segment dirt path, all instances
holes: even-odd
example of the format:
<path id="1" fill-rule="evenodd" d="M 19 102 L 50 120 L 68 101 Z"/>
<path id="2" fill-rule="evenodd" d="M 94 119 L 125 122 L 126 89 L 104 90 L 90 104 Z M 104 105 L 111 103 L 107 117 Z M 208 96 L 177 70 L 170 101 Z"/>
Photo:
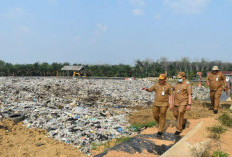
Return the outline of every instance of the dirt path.
<path id="1" fill-rule="evenodd" d="M 215 115 L 213 113 L 210 117 L 197 119 L 189 119 L 188 122 L 187 128 L 182 132 L 181 136 L 184 136 L 198 124 L 203 121 L 203 124 L 201 128 L 188 142 L 194 145 L 195 144 L 205 140 L 209 138 L 209 132 L 206 128 L 217 125 L 220 125 L 217 119 L 219 115 Z M 161 148 L 166 148 L 175 144 L 175 140 L 173 140 L 174 134 L 176 130 L 174 121 L 168 122 L 171 124 L 167 129 L 165 134 L 164 135 L 163 139 L 157 139 L 156 137 L 156 133 L 158 130 L 156 127 L 148 128 L 140 133 L 142 134 L 137 136 L 136 137 L 151 141 L 157 146 Z M 229 154 L 229 156 L 232 156 L 232 152 L 231 148 L 232 144 L 232 130 L 227 129 L 229 130 L 221 136 L 222 137 L 218 140 L 213 140 L 210 146 L 207 151 L 208 155 L 205 156 L 208 157 L 212 155 L 214 151 L 220 150 Z M 159 154 L 149 153 L 146 149 L 141 152 L 131 153 L 127 152 L 127 150 L 125 151 L 119 147 L 115 147 L 116 149 L 119 148 L 119 151 L 113 150 L 112 150 L 106 153 L 104 157 L 119 157 L 123 156 L 130 157 L 142 156 L 155 157 L 159 156 Z M 143 147 L 143 141 L 139 146 Z M 101 153 L 96 151 L 95 154 L 99 153 Z M 127 145 L 123 145 L 127 147 L 129 146 Z M 194 151 L 193 154 L 195 153 Z"/>
<path id="2" fill-rule="evenodd" d="M 4 126 L 5 126 L 1 121 L 0 124 L 0 156 L 3 157 L 11 157 L 15 156 L 16 157 L 20 156 L 27 157 L 55 157 L 53 156 L 62 157 L 71 157 L 76 156 L 81 157 L 83 156 L 77 149 L 72 146 L 58 141 L 54 139 L 50 138 L 46 136 L 46 131 L 38 129 L 28 129 L 22 125 L 22 123 L 13 126 L 12 122 L 6 121 L 8 122 L 5 121 L 8 127 L 12 131 L 8 131 Z"/>

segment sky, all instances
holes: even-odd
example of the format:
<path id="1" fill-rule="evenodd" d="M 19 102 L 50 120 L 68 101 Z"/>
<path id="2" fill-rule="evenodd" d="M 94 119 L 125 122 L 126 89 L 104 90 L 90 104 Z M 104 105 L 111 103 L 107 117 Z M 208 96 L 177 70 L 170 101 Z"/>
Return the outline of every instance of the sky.
<path id="1" fill-rule="evenodd" d="M 208 60 L 220 60 L 228 62 L 232 62 L 232 0 L 0 0 L 0 60 L 16 64 L 32 63 L 37 62 L 63 62 L 87 64 L 134 64 L 137 59 L 145 59 L 156 60 L 162 57 L 166 57 L 170 60 L 177 60 L 183 57 L 187 57 L 193 60 L 204 58 Z"/>

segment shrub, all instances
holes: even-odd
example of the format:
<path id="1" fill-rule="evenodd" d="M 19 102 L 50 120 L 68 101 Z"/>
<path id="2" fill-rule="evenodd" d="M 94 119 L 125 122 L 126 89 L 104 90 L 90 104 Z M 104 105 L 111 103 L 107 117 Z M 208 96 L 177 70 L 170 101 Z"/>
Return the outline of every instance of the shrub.
<path id="1" fill-rule="evenodd" d="M 219 139 L 221 134 L 222 134 L 227 130 L 221 126 L 213 126 L 211 127 L 206 128 L 209 129 L 207 130 L 211 132 L 210 133 L 209 137 L 215 139 Z"/>
<path id="2" fill-rule="evenodd" d="M 232 118 L 226 113 L 222 113 L 224 114 L 220 115 L 218 120 L 220 121 L 222 125 L 224 125 L 228 127 L 232 127 Z"/>
<path id="3" fill-rule="evenodd" d="M 213 155 L 211 156 L 214 157 L 229 157 L 229 154 L 223 152 L 218 150 L 219 151 L 214 151 Z"/>

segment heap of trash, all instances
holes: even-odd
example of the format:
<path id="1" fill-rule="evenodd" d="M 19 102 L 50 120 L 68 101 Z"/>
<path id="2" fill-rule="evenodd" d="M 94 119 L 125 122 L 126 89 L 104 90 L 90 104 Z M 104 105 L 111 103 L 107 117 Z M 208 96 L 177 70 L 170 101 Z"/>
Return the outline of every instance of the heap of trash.
<path id="1" fill-rule="evenodd" d="M 49 136 L 73 145 L 79 148 L 84 153 L 89 154 L 92 147 L 91 143 L 100 144 L 115 138 L 119 138 L 125 136 L 129 136 L 133 134 L 133 130 L 129 128 L 129 123 L 126 116 L 131 112 L 132 112 L 134 107 L 147 107 L 151 106 L 154 98 L 155 93 L 148 93 L 142 90 L 142 87 L 151 87 L 155 82 L 139 80 L 128 81 L 124 80 L 104 80 L 82 79 L 73 79 L 49 77 L 50 78 L 42 77 L 7 77 L 0 79 L 0 102 L 5 105 L 2 110 L 4 115 L 8 115 L 15 112 L 24 112 L 26 119 L 22 122 L 29 128 L 38 128 L 47 129 Z M 194 87 L 193 97 L 199 99 L 207 96 L 208 89 L 202 88 Z"/>

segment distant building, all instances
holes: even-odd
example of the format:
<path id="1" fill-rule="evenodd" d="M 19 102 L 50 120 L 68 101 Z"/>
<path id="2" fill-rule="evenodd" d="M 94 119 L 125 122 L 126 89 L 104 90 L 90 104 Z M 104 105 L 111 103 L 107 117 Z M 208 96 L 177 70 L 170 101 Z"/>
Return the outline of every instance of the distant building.
<path id="1" fill-rule="evenodd" d="M 232 71 L 222 71 L 222 73 L 226 76 L 232 76 Z"/>
<path id="2" fill-rule="evenodd" d="M 65 66 L 60 70 L 64 72 L 65 70 L 68 74 L 69 77 L 70 70 L 72 72 L 73 74 L 78 72 L 79 73 L 84 73 L 84 76 L 86 76 L 86 72 L 84 66 Z"/>

